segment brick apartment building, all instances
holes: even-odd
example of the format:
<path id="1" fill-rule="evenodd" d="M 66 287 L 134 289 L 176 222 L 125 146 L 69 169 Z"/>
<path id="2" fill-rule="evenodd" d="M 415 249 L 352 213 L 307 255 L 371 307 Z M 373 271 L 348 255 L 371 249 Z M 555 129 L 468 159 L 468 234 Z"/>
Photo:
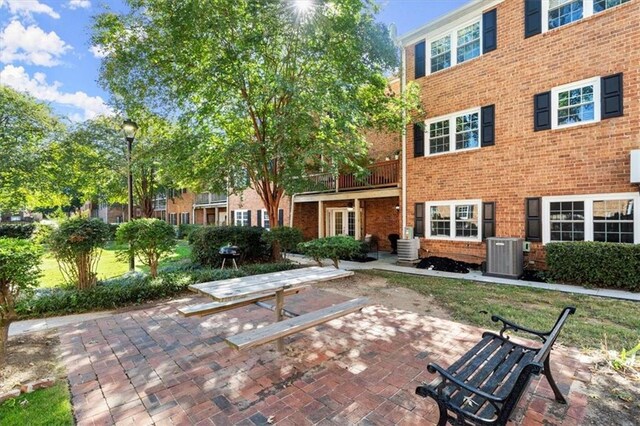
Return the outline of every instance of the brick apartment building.
<path id="1" fill-rule="evenodd" d="M 415 234 L 421 237 L 422 253 L 479 261 L 485 257 L 484 239 L 489 236 L 520 237 L 532 242 L 529 261 L 543 260 L 543 245 L 551 241 L 604 241 L 640 243 L 640 188 L 630 180 L 630 152 L 640 148 L 640 0 L 500 0 L 471 1 L 459 9 L 402 37 L 405 82 L 414 81 L 421 87 L 421 98 L 427 117 L 423 125 L 408 126 L 406 133 L 406 198 L 404 224 L 415 227 Z"/>

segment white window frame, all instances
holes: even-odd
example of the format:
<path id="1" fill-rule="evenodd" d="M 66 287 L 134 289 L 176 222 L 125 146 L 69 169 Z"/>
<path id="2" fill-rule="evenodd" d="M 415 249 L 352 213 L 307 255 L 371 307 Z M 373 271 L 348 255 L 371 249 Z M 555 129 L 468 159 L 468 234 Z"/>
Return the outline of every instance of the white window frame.
<path id="1" fill-rule="evenodd" d="M 599 76 L 555 87 L 551 91 L 552 113 L 551 117 L 552 121 L 552 129 L 561 129 L 601 122 L 601 104 L 600 100 L 601 94 L 601 77 Z M 581 88 L 588 85 L 593 85 L 594 118 L 593 120 L 567 124 L 562 125 L 558 125 L 559 93 L 574 89 Z"/>
<path id="2" fill-rule="evenodd" d="M 270 230 L 271 228 L 270 222 L 267 210 L 263 208 L 262 210 L 261 217 L 261 222 L 263 222 L 259 225 L 266 230 Z M 268 224 L 268 227 L 265 227 L 265 219 Z"/>
<path id="3" fill-rule="evenodd" d="M 234 213 L 234 226 L 249 226 L 248 222 L 249 220 L 249 210 L 247 209 L 241 209 L 239 210 L 235 210 Z M 239 214 L 243 214 L 241 215 L 247 214 L 246 219 L 242 217 L 238 218 Z M 238 223 L 239 219 L 243 223 Z M 244 223 L 245 221 L 246 220 L 246 223 Z"/>
<path id="4" fill-rule="evenodd" d="M 593 238 L 594 221 L 593 216 L 593 201 L 601 201 L 627 199 L 632 199 L 634 202 L 634 216 L 633 220 L 634 226 L 634 244 L 640 244 L 640 195 L 636 192 L 628 193 L 591 194 L 583 195 L 578 195 L 556 196 L 542 197 L 542 216 L 543 244 L 545 245 L 550 242 L 559 243 L 562 241 L 551 241 L 550 237 L 551 233 L 550 220 L 550 204 L 553 202 L 559 202 L 584 201 L 584 213 L 585 217 L 584 228 L 584 241 L 594 241 Z"/>
<path id="5" fill-rule="evenodd" d="M 482 200 L 478 199 L 474 199 L 472 200 L 455 200 L 426 202 L 425 205 L 425 238 L 435 240 L 461 241 L 474 242 L 482 242 Z M 455 214 L 456 207 L 463 205 L 475 205 L 477 209 L 478 227 L 478 237 L 456 237 L 455 234 L 456 229 L 455 225 L 456 221 Z M 449 237 L 441 236 L 431 236 L 431 213 L 430 209 L 435 206 L 449 206 L 451 214 L 450 221 L 450 230 L 451 234 Z"/>
<path id="6" fill-rule="evenodd" d="M 449 69 L 459 64 L 457 60 L 458 40 L 458 30 L 465 28 L 474 24 L 479 23 L 480 27 L 480 35 L 479 39 L 480 47 L 480 54 L 476 57 L 460 63 L 469 62 L 482 56 L 483 54 L 483 37 L 482 14 L 469 20 L 465 20 L 462 24 L 458 24 L 454 27 L 447 28 L 446 30 L 440 31 L 430 36 L 425 39 L 425 58 L 426 64 L 425 73 L 426 75 L 435 74 Z M 431 43 L 439 40 L 447 36 L 450 36 L 450 56 L 451 54 L 450 66 L 434 72 L 431 71 Z"/>
<path id="7" fill-rule="evenodd" d="M 550 0 L 542 0 L 542 32 L 553 31 L 581 21 L 587 18 L 617 7 L 622 5 L 626 3 L 624 3 L 611 7 L 599 12 L 594 12 L 594 5 L 593 0 L 583 0 L 583 14 L 582 18 L 575 21 L 569 24 L 564 25 L 549 30 L 549 10 Z"/>
<path id="8" fill-rule="evenodd" d="M 180 215 L 180 224 L 185 224 L 189 224 L 190 223 L 190 219 L 191 218 L 186 215 L 189 215 L 189 212 L 181 212 Z M 186 218 L 188 217 L 188 221 L 185 223 L 185 218 Z"/>
<path id="9" fill-rule="evenodd" d="M 465 152 L 480 149 L 482 145 L 481 112 L 481 107 L 477 107 L 471 109 L 433 118 L 425 121 L 425 125 L 424 150 L 425 156 L 434 156 L 450 154 L 458 152 Z M 473 114 L 474 113 L 478 113 L 478 146 L 469 148 L 456 149 L 456 118 L 463 115 Z M 449 151 L 434 153 L 430 153 L 430 125 L 435 122 L 439 122 L 449 120 Z"/>

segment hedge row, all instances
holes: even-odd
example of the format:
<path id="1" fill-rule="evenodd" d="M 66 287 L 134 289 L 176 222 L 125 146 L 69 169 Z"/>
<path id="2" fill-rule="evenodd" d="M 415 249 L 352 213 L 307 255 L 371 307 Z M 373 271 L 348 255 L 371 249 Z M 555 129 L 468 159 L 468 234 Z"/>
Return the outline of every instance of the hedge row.
<path id="1" fill-rule="evenodd" d="M 0 237 L 15 238 L 26 239 L 30 239 L 36 228 L 36 225 L 33 223 L 0 223 Z"/>
<path id="2" fill-rule="evenodd" d="M 197 283 L 286 270 L 296 268 L 296 265 L 286 263 L 271 264 L 248 265 L 237 270 L 227 269 L 223 270 L 206 268 L 181 270 L 174 268 L 170 271 L 161 272 L 157 279 L 152 279 L 147 276 L 137 275 L 116 278 L 102 282 L 90 289 L 80 290 L 71 287 L 61 288 L 42 289 L 29 296 L 21 297 L 16 306 L 16 311 L 21 318 L 25 318 L 80 313 L 94 310 L 115 309 L 125 306 L 145 303 L 160 299 L 173 297 L 185 291 L 189 285 Z"/>
<path id="3" fill-rule="evenodd" d="M 205 266 L 217 267 L 221 264 L 222 258 L 219 254 L 219 249 L 228 244 L 238 246 L 241 252 L 241 261 L 258 262 L 269 259 L 271 254 L 269 245 L 262 238 L 264 229 L 260 227 L 222 226 L 203 226 L 194 229 L 189 236 L 189 240 L 192 250 L 192 259 L 194 263 Z"/>
<path id="4" fill-rule="evenodd" d="M 546 260 L 549 278 L 554 281 L 571 283 L 580 285 L 616 288 L 633 291 L 640 291 L 640 245 L 615 243 L 591 242 L 563 242 L 546 244 Z"/>

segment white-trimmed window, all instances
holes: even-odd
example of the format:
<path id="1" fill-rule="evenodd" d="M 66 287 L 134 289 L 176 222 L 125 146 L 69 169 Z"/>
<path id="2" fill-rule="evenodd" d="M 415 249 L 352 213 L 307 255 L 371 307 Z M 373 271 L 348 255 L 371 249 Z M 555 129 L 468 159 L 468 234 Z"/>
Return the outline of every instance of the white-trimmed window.
<path id="1" fill-rule="evenodd" d="M 236 210 L 234 213 L 235 218 L 234 222 L 235 226 L 249 226 L 249 210 Z"/>
<path id="2" fill-rule="evenodd" d="M 471 21 L 468 21 L 449 30 L 435 35 L 429 38 L 429 67 L 431 74 L 439 71 L 464 62 L 479 56 L 482 54 L 482 31 L 481 20 L 479 17 Z"/>
<path id="3" fill-rule="evenodd" d="M 261 225 L 263 229 L 269 230 L 270 228 L 270 221 L 268 213 L 266 209 L 262 209 L 261 217 L 262 223 Z"/>
<path id="4" fill-rule="evenodd" d="M 437 117 L 427 121 L 426 129 L 427 133 L 425 152 L 429 155 L 439 154 L 449 152 L 466 150 L 480 147 L 480 133 L 479 128 L 480 108 L 460 112 L 442 117 Z"/>
<path id="5" fill-rule="evenodd" d="M 177 225 L 177 214 L 175 213 L 170 213 L 169 216 L 169 223 L 174 226 Z"/>
<path id="6" fill-rule="evenodd" d="M 640 196 L 636 193 L 622 193 L 618 194 L 606 194 L 571 196 L 543 197 L 543 242 L 580 241 L 595 241 L 630 243 L 640 244 L 640 211 L 637 207 L 640 202 Z"/>
<path id="7" fill-rule="evenodd" d="M 426 231 L 427 238 L 438 239 L 473 241 L 481 241 L 481 233 L 480 229 L 481 219 L 481 200 L 464 200 L 460 201 L 450 201 L 426 202 Z"/>
<path id="8" fill-rule="evenodd" d="M 543 16 L 543 31 L 546 31 L 561 27 L 568 24 L 593 15 L 594 14 L 625 3 L 630 0 L 542 0 Z"/>
<path id="9" fill-rule="evenodd" d="M 600 121 L 600 77 L 593 78 L 557 87 L 552 90 L 552 128 L 561 128 L 596 122 Z"/>
<path id="10" fill-rule="evenodd" d="M 190 222 L 190 213 L 186 212 L 182 212 L 181 214 L 180 212 L 180 224 L 189 224 Z"/>

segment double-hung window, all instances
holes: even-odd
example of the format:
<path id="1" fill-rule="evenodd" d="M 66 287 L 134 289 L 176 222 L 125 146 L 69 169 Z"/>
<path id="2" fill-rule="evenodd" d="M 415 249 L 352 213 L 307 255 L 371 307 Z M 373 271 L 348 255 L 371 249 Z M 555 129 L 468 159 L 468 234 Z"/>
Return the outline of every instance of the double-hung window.
<path id="1" fill-rule="evenodd" d="M 481 237 L 480 232 L 480 212 L 481 200 L 468 200 L 466 201 L 453 201 L 431 202 L 426 203 L 427 219 L 426 227 L 427 231 L 427 238 L 455 240 L 467 240 L 480 241 Z"/>
<path id="2" fill-rule="evenodd" d="M 443 37 L 438 40 L 431 42 L 431 73 L 450 67 L 451 65 L 451 35 L 446 35 L 448 36 Z"/>
<path id="3" fill-rule="evenodd" d="M 184 212 L 180 214 L 180 224 L 189 224 L 190 222 L 190 215 L 188 212 Z"/>
<path id="4" fill-rule="evenodd" d="M 640 212 L 637 206 L 640 201 L 640 196 L 636 193 L 623 193 L 619 194 L 608 194 L 543 197 L 543 242 L 586 241 L 593 241 L 640 244 Z"/>
<path id="5" fill-rule="evenodd" d="M 249 211 L 247 210 L 236 210 L 234 214 L 235 214 L 235 220 L 234 222 L 235 226 L 249 226 Z"/>
<path id="6" fill-rule="evenodd" d="M 558 87 L 552 89 L 552 128 L 560 128 L 600 121 L 600 78 L 598 77 Z"/>
<path id="7" fill-rule="evenodd" d="M 627 2 L 628 0 L 542 0 L 543 20 L 543 27 L 544 31 L 555 29 L 603 11 Z"/>
<path id="8" fill-rule="evenodd" d="M 450 67 L 480 56 L 482 52 L 482 31 L 481 22 L 479 19 L 471 24 L 467 23 L 443 34 L 435 35 L 433 39 L 430 39 L 429 45 L 430 71 L 433 73 Z"/>
<path id="9" fill-rule="evenodd" d="M 461 63 L 470 59 L 480 56 L 480 32 L 481 34 L 480 25 L 480 21 L 463 28 L 457 31 L 457 63 Z"/>
<path id="10" fill-rule="evenodd" d="M 266 209 L 262 209 L 261 218 L 262 218 L 262 222 L 261 226 L 265 229 L 269 230 L 270 228 L 270 221 L 268 213 Z"/>
<path id="11" fill-rule="evenodd" d="M 437 117 L 427 122 L 428 142 L 427 151 L 429 155 L 465 150 L 480 147 L 480 138 L 479 125 L 480 109 L 474 109 L 442 117 Z"/>

